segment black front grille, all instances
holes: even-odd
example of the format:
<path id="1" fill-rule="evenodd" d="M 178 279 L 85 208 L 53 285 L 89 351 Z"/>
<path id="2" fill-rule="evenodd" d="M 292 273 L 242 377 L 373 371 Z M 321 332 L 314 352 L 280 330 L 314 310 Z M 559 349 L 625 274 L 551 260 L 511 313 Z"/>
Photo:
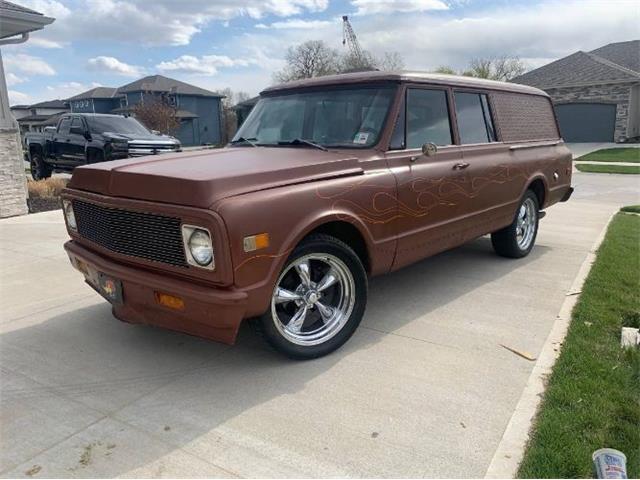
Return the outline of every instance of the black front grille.
<path id="1" fill-rule="evenodd" d="M 106 207 L 78 200 L 73 200 L 73 207 L 79 235 L 107 249 L 117 253 L 181 267 L 187 267 L 184 251 L 181 230 L 181 223 L 179 218 Z"/>

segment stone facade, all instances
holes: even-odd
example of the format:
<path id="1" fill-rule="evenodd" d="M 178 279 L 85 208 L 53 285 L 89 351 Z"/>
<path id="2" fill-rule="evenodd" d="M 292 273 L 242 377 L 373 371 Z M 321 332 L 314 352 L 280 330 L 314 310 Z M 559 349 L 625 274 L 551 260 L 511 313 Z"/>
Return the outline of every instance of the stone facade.
<path id="1" fill-rule="evenodd" d="M 27 196 L 27 189 L 25 172 L 20 137 L 17 129 L 12 128 L 10 129 L 0 129 L 0 218 L 26 214 L 28 212 L 26 200 Z"/>
<path id="2" fill-rule="evenodd" d="M 544 88 L 553 100 L 555 104 L 574 103 L 603 103 L 616 104 L 616 115 L 614 139 L 617 141 L 622 137 L 627 137 L 628 122 L 631 88 L 638 83 L 622 83 L 620 84 L 604 84 L 574 87 Z"/>

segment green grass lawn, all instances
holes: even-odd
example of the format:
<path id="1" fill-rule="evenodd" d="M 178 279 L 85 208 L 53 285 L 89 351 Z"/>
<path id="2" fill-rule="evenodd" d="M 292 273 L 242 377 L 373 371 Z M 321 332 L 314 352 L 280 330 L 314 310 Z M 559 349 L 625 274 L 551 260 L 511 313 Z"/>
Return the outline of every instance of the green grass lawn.
<path id="1" fill-rule="evenodd" d="M 640 215 L 640 205 L 630 205 L 632 206 L 628 206 L 621 208 L 621 211 L 631 213 L 639 213 Z"/>
<path id="2" fill-rule="evenodd" d="M 620 331 L 622 326 L 640 326 L 640 217 L 619 213 L 613 220 L 572 315 L 572 321 L 559 358 L 554 368 L 518 474 L 522 478 L 593 478 L 591 453 L 599 448 L 608 447 L 620 450 L 626 454 L 628 478 L 640 478 L 640 353 L 639 349 L 625 350 L 620 349 Z"/>
<path id="3" fill-rule="evenodd" d="M 602 173 L 625 174 L 640 174 L 640 165 L 617 165 L 595 164 L 575 164 L 577 170 L 582 172 L 595 173 Z"/>
<path id="4" fill-rule="evenodd" d="M 640 163 L 640 148 L 614 148 L 612 149 L 603 149 L 587 154 L 575 159 L 577 161 L 588 161 L 613 162 Z"/>

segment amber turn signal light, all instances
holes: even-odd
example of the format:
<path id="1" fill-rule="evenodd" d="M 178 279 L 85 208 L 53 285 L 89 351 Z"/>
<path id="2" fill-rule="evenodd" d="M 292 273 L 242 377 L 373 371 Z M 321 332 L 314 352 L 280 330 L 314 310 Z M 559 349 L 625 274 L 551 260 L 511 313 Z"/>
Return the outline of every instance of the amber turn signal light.
<path id="1" fill-rule="evenodd" d="M 180 310 L 184 309 L 184 301 L 182 298 L 168 294 L 157 292 L 155 292 L 156 301 L 160 304 L 169 308 L 173 309 Z"/>
<path id="2" fill-rule="evenodd" d="M 269 233 L 263 233 L 259 234 L 245 237 L 243 243 L 245 253 L 261 249 L 267 248 L 269 245 Z"/>

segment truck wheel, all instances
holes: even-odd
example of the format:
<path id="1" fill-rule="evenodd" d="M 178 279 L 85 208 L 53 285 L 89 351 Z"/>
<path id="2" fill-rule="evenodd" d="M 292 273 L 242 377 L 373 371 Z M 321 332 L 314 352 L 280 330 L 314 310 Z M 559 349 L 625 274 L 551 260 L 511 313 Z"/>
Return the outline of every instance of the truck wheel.
<path id="1" fill-rule="evenodd" d="M 102 151 L 93 149 L 87 152 L 87 159 L 89 164 L 97 163 L 105 161 L 104 160 L 104 154 Z"/>
<path id="2" fill-rule="evenodd" d="M 367 300 L 367 276 L 361 260 L 349 246 L 334 237 L 323 235 L 313 235 L 302 242 L 292 253 L 277 280 L 268 311 L 261 317 L 255 320 L 256 325 L 271 346 L 280 352 L 294 359 L 309 359 L 323 356 L 342 346 L 352 335 L 363 317 Z"/>
<path id="3" fill-rule="evenodd" d="M 539 219 L 538 210 L 539 206 L 536 194 L 529 189 L 525 194 L 519 206 L 514 220 L 511 225 L 491 234 L 492 246 L 498 255 L 510 258 L 522 258 L 529 254 L 535 242 L 538 230 Z"/>
<path id="4" fill-rule="evenodd" d="M 37 181 L 40 180 L 45 179 L 50 177 L 52 173 L 52 168 L 44 162 L 42 154 L 38 152 L 31 153 L 30 162 L 30 169 L 32 178 Z"/>

